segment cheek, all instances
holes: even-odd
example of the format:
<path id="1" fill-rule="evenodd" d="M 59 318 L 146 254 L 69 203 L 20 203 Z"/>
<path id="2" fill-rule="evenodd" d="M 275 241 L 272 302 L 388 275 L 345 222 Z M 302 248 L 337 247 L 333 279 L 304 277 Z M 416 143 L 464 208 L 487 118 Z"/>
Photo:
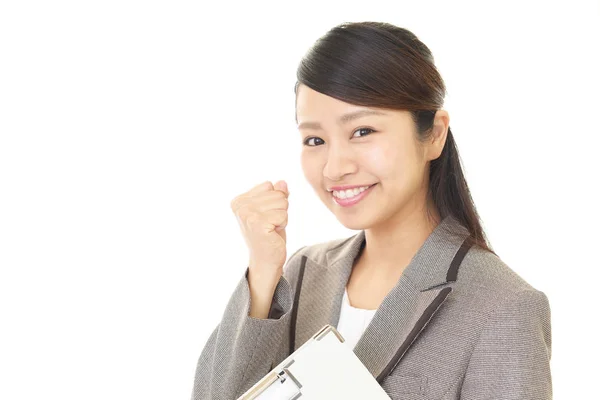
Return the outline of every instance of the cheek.
<path id="1" fill-rule="evenodd" d="M 395 176 L 401 168 L 400 163 L 402 159 L 401 155 L 398 152 L 396 147 L 392 146 L 378 146 L 370 149 L 364 153 L 364 166 L 368 168 L 370 173 L 381 179 Z"/>
<path id="2" fill-rule="evenodd" d="M 413 149 L 407 145 L 403 145 L 398 143 L 388 143 L 387 145 L 374 147 L 365 153 L 364 165 L 372 176 L 383 182 L 383 184 L 389 193 L 402 192 L 417 186 L 420 179 L 417 168 L 418 162 Z"/>
<path id="3" fill-rule="evenodd" d="M 318 179 L 317 166 L 316 160 L 312 158 L 306 153 L 302 151 L 301 158 L 301 166 L 305 177 L 308 182 L 312 185 L 318 184 L 317 179 Z"/>

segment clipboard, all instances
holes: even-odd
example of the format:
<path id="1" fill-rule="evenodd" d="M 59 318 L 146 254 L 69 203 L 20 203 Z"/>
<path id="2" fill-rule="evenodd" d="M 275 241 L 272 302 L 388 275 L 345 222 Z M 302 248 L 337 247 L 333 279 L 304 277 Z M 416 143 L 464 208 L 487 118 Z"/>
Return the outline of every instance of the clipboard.
<path id="1" fill-rule="evenodd" d="M 337 329 L 331 325 L 327 324 L 316 333 L 299 348 L 274 368 L 236 400 L 322 400 L 335 398 L 385 400 L 391 399 L 350 348 L 344 344 L 344 339 Z"/>

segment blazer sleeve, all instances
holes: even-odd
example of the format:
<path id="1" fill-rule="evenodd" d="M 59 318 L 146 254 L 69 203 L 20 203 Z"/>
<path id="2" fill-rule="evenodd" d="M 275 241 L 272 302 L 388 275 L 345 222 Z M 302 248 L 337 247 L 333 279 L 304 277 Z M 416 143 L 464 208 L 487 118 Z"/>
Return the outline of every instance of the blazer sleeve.
<path id="1" fill-rule="evenodd" d="M 551 355 L 551 313 L 547 297 L 543 292 L 534 289 L 522 291 L 507 304 L 494 312 L 484 328 L 471 356 L 462 387 L 460 400 L 500 399 L 511 400 L 533 399 L 546 400 L 552 399 L 552 383 L 550 363 Z"/>
<path id="2" fill-rule="evenodd" d="M 283 338 L 290 328 L 290 320 L 293 303 L 293 293 L 292 288 L 284 272 L 275 289 L 268 319 L 259 319 L 249 316 L 251 296 L 247 276 L 250 268 L 246 268 L 243 276 L 234 290 L 225 308 L 222 319 L 209 337 L 199 357 L 195 373 L 192 400 L 235 400 L 269 372 Z M 290 258 L 287 263 L 288 266 L 302 248 L 299 248 Z"/>

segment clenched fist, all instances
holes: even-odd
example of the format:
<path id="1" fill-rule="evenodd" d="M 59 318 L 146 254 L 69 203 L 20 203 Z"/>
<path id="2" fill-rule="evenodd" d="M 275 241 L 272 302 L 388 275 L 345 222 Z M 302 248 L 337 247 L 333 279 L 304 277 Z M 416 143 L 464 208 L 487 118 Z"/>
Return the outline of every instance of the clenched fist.
<path id="1" fill-rule="evenodd" d="M 286 229 L 288 218 L 288 200 L 289 192 L 285 181 L 278 181 L 274 186 L 269 180 L 254 187 L 245 193 L 235 197 L 231 203 L 231 207 L 237 219 L 249 251 L 250 264 L 249 264 L 250 274 L 272 284 L 276 284 L 280 277 L 287 257 L 286 246 Z"/>

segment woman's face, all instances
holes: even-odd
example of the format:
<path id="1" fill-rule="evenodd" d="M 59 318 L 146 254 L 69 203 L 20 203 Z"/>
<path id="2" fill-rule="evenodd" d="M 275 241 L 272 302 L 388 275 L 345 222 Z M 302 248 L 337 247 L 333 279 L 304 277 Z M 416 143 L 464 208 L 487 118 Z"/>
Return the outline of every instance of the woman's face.
<path id="1" fill-rule="evenodd" d="M 353 105 L 322 94 L 304 85 L 299 85 L 297 95 L 296 117 L 302 145 L 301 160 L 304 175 L 319 197 L 345 227 L 356 230 L 365 229 L 382 223 L 414 217 L 413 213 L 423 213 L 427 198 L 429 159 L 438 157 L 443 147 L 432 143 L 420 144 L 417 139 L 415 126 L 408 111 L 374 108 Z M 367 186 L 376 184 L 361 195 L 362 199 L 352 205 L 345 207 L 335 202 L 332 186 Z M 341 119 L 345 115 L 365 110 L 378 111 L 380 115 L 363 114 Z M 348 202 L 351 193 L 345 192 Z"/>

